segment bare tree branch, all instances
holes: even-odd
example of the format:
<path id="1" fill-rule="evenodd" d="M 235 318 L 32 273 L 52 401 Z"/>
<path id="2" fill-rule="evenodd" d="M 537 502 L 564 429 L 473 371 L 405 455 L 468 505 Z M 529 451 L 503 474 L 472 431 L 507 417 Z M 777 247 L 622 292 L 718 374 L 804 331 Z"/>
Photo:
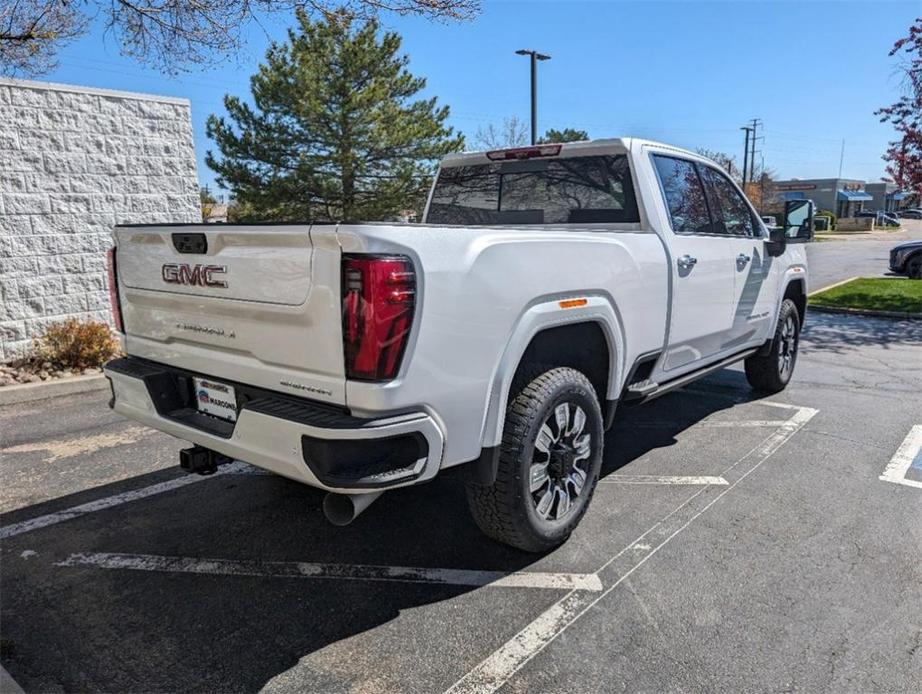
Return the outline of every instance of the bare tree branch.
<path id="1" fill-rule="evenodd" d="M 371 19 L 381 13 L 422 16 L 441 21 L 470 19 L 480 11 L 480 0 L 82 0 L 0 0 L 0 73 L 38 75 L 54 69 L 56 52 L 70 40 L 87 31 L 90 16 L 102 16 L 105 31 L 115 36 L 123 53 L 169 74 L 217 63 L 235 54 L 240 48 L 241 37 L 249 22 L 259 23 L 261 16 L 303 10 L 310 16 L 319 16 L 344 22 Z"/>
<path id="2" fill-rule="evenodd" d="M 527 145 L 528 141 L 528 128 L 526 124 L 514 115 L 504 119 L 502 125 L 497 127 L 493 124 L 478 128 L 474 136 L 473 141 L 478 148 L 487 150 L 504 149 Z"/>
<path id="3" fill-rule="evenodd" d="M 60 0 L 16 0 L 9 4 L 0 2 L 0 74 L 22 74 L 28 76 L 42 74 L 55 68 L 57 64 L 56 56 L 59 49 L 84 31 L 88 22 L 87 18 L 74 7 L 73 3 Z"/>

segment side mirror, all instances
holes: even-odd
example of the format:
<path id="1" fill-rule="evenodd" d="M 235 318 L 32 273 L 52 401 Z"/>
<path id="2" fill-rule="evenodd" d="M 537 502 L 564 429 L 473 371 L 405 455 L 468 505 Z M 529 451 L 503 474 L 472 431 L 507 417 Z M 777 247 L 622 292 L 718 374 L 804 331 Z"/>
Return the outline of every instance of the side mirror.
<path id="1" fill-rule="evenodd" d="M 789 241 L 798 242 L 805 242 L 812 241 L 814 237 L 814 203 L 810 200 L 790 200 L 785 203 L 784 216 L 782 226 L 785 238 Z"/>
<path id="2" fill-rule="evenodd" d="M 780 256 L 784 251 L 786 246 L 787 240 L 784 227 L 777 226 L 768 228 L 769 235 L 766 244 L 768 255 L 773 256 Z"/>

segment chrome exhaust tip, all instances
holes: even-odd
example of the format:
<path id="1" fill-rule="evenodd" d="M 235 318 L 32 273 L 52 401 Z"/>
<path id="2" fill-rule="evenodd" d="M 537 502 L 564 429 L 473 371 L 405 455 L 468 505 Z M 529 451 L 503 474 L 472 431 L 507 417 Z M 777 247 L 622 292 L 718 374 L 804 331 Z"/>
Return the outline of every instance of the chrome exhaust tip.
<path id="1" fill-rule="evenodd" d="M 361 494 L 339 494 L 330 492 L 325 497 L 322 504 L 324 514 L 329 522 L 340 527 L 349 525 L 374 501 L 384 492 L 375 491 Z"/>

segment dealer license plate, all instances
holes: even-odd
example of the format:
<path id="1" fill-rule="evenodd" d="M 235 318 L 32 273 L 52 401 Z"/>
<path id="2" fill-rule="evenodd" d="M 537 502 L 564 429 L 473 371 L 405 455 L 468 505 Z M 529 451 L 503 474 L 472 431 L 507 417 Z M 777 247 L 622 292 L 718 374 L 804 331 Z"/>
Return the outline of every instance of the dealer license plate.
<path id="1" fill-rule="evenodd" d="M 197 407 L 199 411 L 228 421 L 235 422 L 237 417 L 235 390 L 232 386 L 205 379 L 193 377 Z"/>

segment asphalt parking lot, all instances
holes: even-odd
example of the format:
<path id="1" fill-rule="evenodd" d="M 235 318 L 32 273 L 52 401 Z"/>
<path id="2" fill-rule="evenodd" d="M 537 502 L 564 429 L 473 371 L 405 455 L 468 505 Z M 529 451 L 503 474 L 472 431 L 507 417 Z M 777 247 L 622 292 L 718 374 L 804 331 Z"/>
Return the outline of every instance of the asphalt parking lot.
<path id="1" fill-rule="evenodd" d="M 810 265 L 810 284 L 811 292 L 857 276 L 869 277 L 890 275 L 888 268 L 889 254 L 890 249 L 899 243 L 922 238 L 922 220 L 903 219 L 902 223 L 903 227 L 899 232 L 878 232 L 866 235 L 862 234 L 846 235 L 833 241 L 824 241 L 808 244 L 806 248 Z"/>
<path id="2" fill-rule="evenodd" d="M 607 439 L 604 478 L 585 519 L 568 544 L 545 556 L 526 555 L 484 539 L 469 519 L 459 480 L 448 476 L 421 487 L 386 494 L 348 528 L 334 528 L 322 518 L 319 492 L 236 463 L 213 477 L 184 476 L 176 466 L 181 442 L 125 421 L 106 408 L 107 392 L 1 407 L 0 526 L 3 664 L 26 691 L 460 691 L 900 691 L 922 691 L 922 481 L 915 483 L 914 437 L 922 439 L 922 365 L 922 323 L 812 314 L 793 381 L 785 392 L 770 398 L 753 397 L 739 369 L 727 370 L 642 408 L 623 411 Z"/>

